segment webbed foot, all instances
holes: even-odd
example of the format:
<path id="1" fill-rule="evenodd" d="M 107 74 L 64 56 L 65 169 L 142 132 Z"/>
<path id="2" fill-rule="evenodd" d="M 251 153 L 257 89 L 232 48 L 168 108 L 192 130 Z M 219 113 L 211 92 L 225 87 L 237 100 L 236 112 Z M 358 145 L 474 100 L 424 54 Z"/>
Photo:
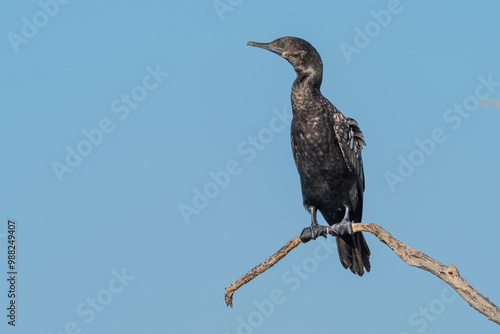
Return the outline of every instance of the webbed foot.
<path id="1" fill-rule="evenodd" d="M 333 224 L 327 228 L 327 233 L 334 236 L 353 234 L 352 225 L 352 221 L 349 220 L 349 208 L 346 206 L 345 214 L 341 222 Z"/>
<path id="2" fill-rule="evenodd" d="M 302 234 L 301 232 L 300 238 L 303 243 L 306 243 L 311 240 L 314 240 L 320 236 L 326 237 L 328 227 L 319 225 L 317 221 L 316 214 L 317 216 L 317 210 L 315 207 L 311 207 L 310 206 L 309 211 L 311 214 L 311 226 L 303 229 Z"/>
<path id="3" fill-rule="evenodd" d="M 310 227 L 304 228 L 300 236 L 301 242 L 306 243 L 311 240 L 314 240 L 320 236 L 322 236 L 326 238 L 328 227 L 319 225 L 311 225 Z"/>

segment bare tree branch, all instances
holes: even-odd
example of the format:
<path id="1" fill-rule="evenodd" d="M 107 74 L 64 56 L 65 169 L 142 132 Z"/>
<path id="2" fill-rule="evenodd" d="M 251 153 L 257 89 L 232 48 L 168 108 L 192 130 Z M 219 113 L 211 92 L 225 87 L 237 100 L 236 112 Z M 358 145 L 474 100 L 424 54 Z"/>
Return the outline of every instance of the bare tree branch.
<path id="1" fill-rule="evenodd" d="M 476 290 L 464 279 L 460 276 L 457 268 L 452 264 L 446 266 L 423 253 L 399 241 L 384 229 L 378 225 L 373 223 L 356 223 L 352 225 L 354 233 L 364 231 L 371 233 L 393 250 L 401 259 L 410 265 L 423 269 L 435 275 L 449 285 L 466 301 L 475 309 L 484 315 L 490 320 L 500 325 L 500 309 L 487 298 Z M 235 291 L 245 284 L 271 267 L 275 264 L 301 243 L 299 236 L 296 236 L 270 257 L 235 281 L 225 289 L 225 297 L 226 305 L 232 307 L 232 297 Z"/>
<path id="2" fill-rule="evenodd" d="M 370 223 L 360 223 L 358 224 L 353 224 L 353 232 L 363 231 L 370 232 L 394 251 L 402 260 L 411 265 L 425 270 L 435 275 L 453 288 L 471 306 L 484 315 L 490 320 L 500 324 L 500 309 L 487 298 L 476 290 L 463 278 L 459 274 L 458 270 L 452 263 L 448 267 L 417 250 L 401 242 L 395 238 L 383 228 L 376 224 Z"/>
<path id="3" fill-rule="evenodd" d="M 232 297 L 235 291 L 248 282 L 265 271 L 270 268 L 280 260 L 301 243 L 300 237 L 297 236 L 288 242 L 280 249 L 274 254 L 242 276 L 225 289 L 225 297 L 226 305 L 232 307 Z"/>

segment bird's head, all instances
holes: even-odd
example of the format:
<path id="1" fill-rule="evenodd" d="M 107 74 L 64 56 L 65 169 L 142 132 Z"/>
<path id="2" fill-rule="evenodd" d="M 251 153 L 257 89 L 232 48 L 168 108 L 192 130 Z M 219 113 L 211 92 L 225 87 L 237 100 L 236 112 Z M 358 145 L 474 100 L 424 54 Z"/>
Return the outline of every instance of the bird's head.
<path id="1" fill-rule="evenodd" d="M 288 61 L 294 68 L 297 73 L 298 79 L 304 79 L 308 77 L 313 77 L 321 83 L 322 73 L 323 67 L 320 55 L 312 45 L 303 39 L 288 36 L 279 38 L 271 42 L 267 43 L 248 42 L 247 45 L 256 47 L 268 50 L 277 54 Z"/>

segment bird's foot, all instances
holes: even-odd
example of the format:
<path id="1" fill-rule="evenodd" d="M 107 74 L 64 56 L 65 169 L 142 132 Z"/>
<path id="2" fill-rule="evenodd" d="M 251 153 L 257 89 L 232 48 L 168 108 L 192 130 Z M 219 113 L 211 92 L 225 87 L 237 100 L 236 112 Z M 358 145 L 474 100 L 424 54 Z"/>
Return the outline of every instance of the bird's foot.
<path id="1" fill-rule="evenodd" d="M 317 225 L 311 225 L 310 227 L 304 228 L 300 236 L 301 242 L 306 243 L 311 240 L 314 240 L 320 236 L 322 236 L 326 238 L 327 230 L 328 232 L 328 227 L 315 224 Z"/>
<path id="2" fill-rule="evenodd" d="M 353 234 L 352 225 L 353 222 L 349 220 L 349 207 L 345 205 L 345 214 L 341 222 L 332 225 L 327 228 L 327 233 L 334 236 L 345 235 L 349 235 Z"/>
<path id="3" fill-rule="evenodd" d="M 327 229 L 327 233 L 333 236 L 346 235 L 354 234 L 353 233 L 352 226 L 352 222 L 348 220 L 344 219 L 339 223 L 334 224 L 328 227 Z"/>

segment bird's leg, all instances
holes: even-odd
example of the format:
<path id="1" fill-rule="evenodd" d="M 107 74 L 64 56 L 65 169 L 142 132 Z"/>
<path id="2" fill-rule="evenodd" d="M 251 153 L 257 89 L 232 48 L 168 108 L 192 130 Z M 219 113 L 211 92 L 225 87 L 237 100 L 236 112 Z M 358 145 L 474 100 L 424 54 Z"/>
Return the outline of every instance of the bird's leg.
<path id="1" fill-rule="evenodd" d="M 352 222 L 349 219 L 349 210 L 348 206 L 345 206 L 345 213 L 344 217 L 341 222 L 333 224 L 327 228 L 327 233 L 328 233 L 334 236 L 350 234 L 353 234 L 352 226 Z"/>
<path id="2" fill-rule="evenodd" d="M 311 226 L 303 229 L 302 234 L 301 232 L 300 238 L 303 243 L 305 243 L 311 240 L 315 240 L 317 237 L 322 236 L 326 238 L 327 231 L 327 227 L 326 226 L 322 226 L 318 224 L 316 216 L 317 214 L 317 209 L 314 207 L 310 207 L 309 211 L 311 215 Z"/>

